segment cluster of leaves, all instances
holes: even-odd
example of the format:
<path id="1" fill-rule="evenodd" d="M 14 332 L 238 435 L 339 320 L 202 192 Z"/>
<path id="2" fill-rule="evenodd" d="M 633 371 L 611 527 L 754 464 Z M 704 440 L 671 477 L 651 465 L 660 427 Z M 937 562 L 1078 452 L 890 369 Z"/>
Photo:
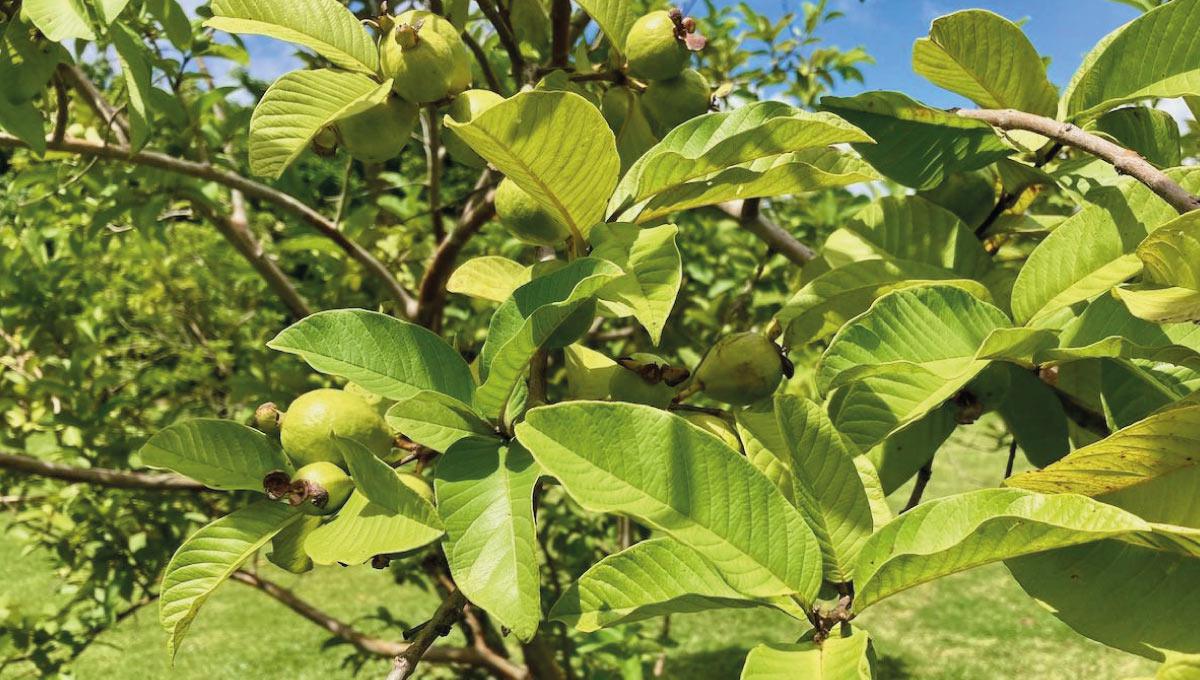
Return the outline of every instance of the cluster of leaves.
<path id="1" fill-rule="evenodd" d="M 480 238 L 485 254 L 462 263 L 447 285 L 473 310 L 494 309 L 486 326 L 464 314 L 453 345 L 424 327 L 377 312 L 347 309 L 311 314 L 279 333 L 268 345 L 390 402 L 387 423 L 433 458 L 434 502 L 410 490 L 394 468 L 351 439 L 335 440 L 356 489 L 341 511 L 322 521 L 280 503 L 234 501 L 236 510 L 191 534 L 168 564 L 161 588 L 161 617 L 174 652 L 201 605 L 219 584 L 270 543 L 273 562 L 294 570 L 440 551 L 458 591 L 521 641 L 534 641 L 551 618 L 572 628 L 559 641 L 636 659 L 562 658 L 589 673 L 641 674 L 638 654 L 658 650 L 629 625 L 671 614 L 729 607 L 773 607 L 797 619 L 797 644 L 754 648 L 742 678 L 873 676 L 871 638 L 853 619 L 897 592 L 982 564 L 1004 562 L 1023 588 L 1084 636 L 1185 669 L 1200 649 L 1196 623 L 1200 518 L 1195 514 L 1200 374 L 1200 210 L 1180 214 L 1151 187 L 1031 131 L 1007 130 L 888 91 L 821 99 L 819 113 L 750 98 L 746 82 L 781 88 L 780 72 L 724 55 L 712 64 L 730 97 L 728 109 L 691 119 L 657 139 L 604 119 L 595 75 L 619 65 L 636 9 L 627 3 L 579 0 L 604 35 L 603 45 L 578 50 L 573 74 L 559 70 L 468 120 L 445 119 L 446 128 L 571 232 L 571 245 L 536 262 L 523 250 Z M 913 48 L 916 72 L 985 109 L 1014 109 L 1130 148 L 1191 194 L 1200 190 L 1200 171 L 1181 165 L 1190 147 L 1173 119 L 1143 102 L 1160 97 L 1200 97 L 1200 0 L 1178 0 L 1153 8 L 1100 42 L 1062 93 L 1047 79 L 1045 62 L 1015 23 L 976 9 L 942 17 Z M 258 0 L 214 3 L 214 26 L 294 40 L 329 61 L 286 81 L 288 98 L 263 98 L 271 114 L 250 127 L 250 170 L 295 180 L 319 131 L 387 91 L 372 61 L 371 35 L 337 2 L 308 0 L 285 16 Z M 630 369 L 614 359 L 653 346 L 679 364 L 703 366 L 705 348 L 723 331 L 755 327 L 782 341 L 800 370 L 772 397 L 729 408 L 710 397 L 695 377 L 669 408 L 631 402 L 614 380 Z M 142 449 L 141 463 L 182 472 L 215 489 L 251 492 L 290 462 L 271 438 L 232 421 L 184 420 L 159 431 Z M 949 433 L 990 411 L 997 413 L 1036 470 L 1007 478 L 1004 485 L 921 503 L 894 517 L 883 499 L 931 464 Z M 775 216 L 818 216 L 823 246 L 796 276 L 755 246 L 742 229 L 760 216 L 747 209 L 729 223 L 711 219 L 713 206 L 756 206 L 773 198 Z M 795 100 L 811 102 L 832 77 L 854 78 L 861 54 L 809 55 L 814 70 L 785 86 Z M 823 5 L 810 8 L 799 36 L 779 46 L 780 29 L 741 7 L 752 40 L 793 53 L 830 15 Z M 521 47 L 483 51 L 495 71 L 513 70 L 518 53 L 550 55 L 553 39 L 513 13 Z M 828 190 L 885 179 L 894 190 L 880 199 L 839 200 Z M 133 139 L 139 142 L 135 74 L 125 63 Z M 446 11 L 469 36 L 467 3 L 446 3 Z M 729 270 L 718 274 L 697 261 L 716 250 Z M 721 419 L 708 429 L 687 418 L 698 408 Z M 597 336 L 614 326 L 627 339 L 606 345 Z M 709 4 L 720 33 L 736 30 Z M 1113 609 L 1154 615 L 1112 617 Z"/>

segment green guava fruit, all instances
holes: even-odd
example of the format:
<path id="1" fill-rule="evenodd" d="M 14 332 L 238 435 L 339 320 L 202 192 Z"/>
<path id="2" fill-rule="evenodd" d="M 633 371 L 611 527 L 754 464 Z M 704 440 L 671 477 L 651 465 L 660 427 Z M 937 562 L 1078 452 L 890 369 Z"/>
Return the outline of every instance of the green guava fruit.
<path id="1" fill-rule="evenodd" d="M 321 461 L 302 466 L 292 478 L 293 495 L 288 501 L 298 505 L 304 513 L 314 515 L 329 515 L 338 511 L 344 504 L 355 487 L 351 477 L 337 465 L 329 462 Z"/>
<path id="2" fill-rule="evenodd" d="M 371 392 L 354 382 L 348 382 L 343 388 L 344 391 L 358 397 L 374 408 L 381 417 L 385 417 L 387 412 L 396 401 Z"/>
<path id="3" fill-rule="evenodd" d="M 663 136 L 679 125 L 695 117 L 709 112 L 711 105 L 711 93 L 709 84 L 702 74 L 693 69 L 686 69 L 678 78 L 651 82 L 642 96 L 641 101 L 656 133 Z"/>
<path id="4" fill-rule="evenodd" d="M 426 11 L 412 10 L 401 14 L 394 19 L 395 27 L 382 38 L 380 46 L 380 62 L 383 75 L 393 79 L 393 91 L 407 101 L 418 104 L 438 101 L 467 90 L 471 82 L 471 57 L 456 28 L 444 18 Z"/>
<path id="5" fill-rule="evenodd" d="M 621 370 L 615 371 L 609 385 L 609 391 L 613 398 L 625 402 L 649 405 L 658 408 L 665 408 L 670 404 L 677 391 L 662 379 L 662 371 L 669 367 L 669 363 L 654 354 L 636 353 L 618 361 Z"/>
<path id="6" fill-rule="evenodd" d="M 525 243 L 552 247 L 560 245 L 570 237 L 570 229 L 538 203 L 535 199 L 509 179 L 504 179 L 498 186 L 495 196 L 495 209 L 500 220 L 513 236 Z"/>
<path id="7" fill-rule="evenodd" d="M 735 451 L 742 452 L 742 444 L 734 428 L 723 418 L 709 413 L 690 411 L 677 413 L 684 419 L 703 430 L 714 435 Z"/>
<path id="8" fill-rule="evenodd" d="M 696 370 L 695 377 L 705 394 L 716 400 L 733 405 L 748 405 L 769 397 L 779 385 L 784 375 L 784 362 L 778 346 L 764 336 L 754 332 L 743 332 L 721 338 L 707 353 Z"/>
<path id="9" fill-rule="evenodd" d="M 335 154 L 338 143 L 338 134 L 335 126 L 327 126 L 319 131 L 313 138 L 311 144 L 312 149 L 318 156 L 328 157 Z"/>
<path id="10" fill-rule="evenodd" d="M 398 97 L 389 97 L 388 101 L 338 122 L 336 125 L 342 145 L 351 156 L 363 162 L 380 163 L 397 157 L 407 144 L 417 123 L 419 107 Z"/>
<path id="11" fill-rule="evenodd" d="M 407 472 L 398 472 L 397 475 L 401 482 L 411 490 L 415 492 L 424 499 L 433 504 L 435 499 L 433 487 L 422 477 L 416 474 Z"/>
<path id="12" fill-rule="evenodd" d="M 359 397 L 341 390 L 331 389 L 318 389 L 304 394 L 293 401 L 283 419 L 281 430 L 281 445 L 296 465 L 301 466 L 320 461 L 343 465 L 342 458 L 332 443 L 332 435 L 353 439 L 369 449 L 379 458 L 386 458 L 390 452 L 393 439 L 381 417 L 372 406 Z"/>
<path id="13" fill-rule="evenodd" d="M 658 80 L 674 78 L 686 67 L 690 55 L 688 48 L 678 35 L 679 27 L 670 13 L 666 11 L 654 11 L 639 18 L 630 29 L 626 42 L 626 53 L 630 70 L 633 74 L 646 79 Z"/>
<path id="14" fill-rule="evenodd" d="M 485 111 L 504 100 L 502 96 L 489 90 L 472 89 L 464 92 L 455 97 L 449 107 L 446 116 L 457 123 L 467 123 Z M 453 129 L 446 126 L 443 142 L 447 152 L 452 158 L 464 166 L 479 168 L 485 166 L 485 161 L 461 139 Z"/>

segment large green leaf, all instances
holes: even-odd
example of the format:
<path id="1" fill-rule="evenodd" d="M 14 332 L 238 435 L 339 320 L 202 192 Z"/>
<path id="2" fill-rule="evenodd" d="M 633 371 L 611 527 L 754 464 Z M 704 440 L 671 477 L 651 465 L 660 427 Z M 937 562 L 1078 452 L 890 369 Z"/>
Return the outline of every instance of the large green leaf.
<path id="1" fill-rule="evenodd" d="M 1181 164 L 1180 132 L 1178 124 L 1169 112 L 1144 106 L 1132 106 L 1109 111 L 1094 122 L 1097 130 L 1111 137 L 1121 146 L 1135 151 L 1160 168 L 1174 167 Z"/>
<path id="2" fill-rule="evenodd" d="M 422 390 L 438 391 L 468 404 L 473 398 L 474 382 L 470 369 L 460 355 L 435 334 L 420 326 L 402 321 L 388 315 L 362 310 L 331 310 L 309 316 L 279 333 L 268 345 L 272 349 L 299 355 L 316 370 L 349 379 L 372 393 L 394 400 L 407 399 Z"/>
<path id="3" fill-rule="evenodd" d="M 892 411 L 892 406 L 879 400 L 869 385 L 858 383 L 836 392 L 830 406 L 830 412 L 837 428 L 852 442 L 867 451 L 866 457 L 877 471 L 882 492 L 889 495 L 902 486 L 917 473 L 922 466 L 931 461 L 936 453 L 957 427 L 956 408 L 952 403 L 943 404 L 922 417 L 914 419 L 906 424 L 899 423 L 904 411 L 898 414 Z"/>
<path id="4" fill-rule="evenodd" d="M 27 144 L 36 153 L 40 155 L 46 152 L 46 141 L 45 120 L 40 108 L 32 101 L 15 104 L 10 103 L 7 97 L 0 96 L 0 127 Z"/>
<path id="5" fill-rule="evenodd" d="M 1115 430 L 1127 427 L 1170 405 L 1176 404 L 1194 390 L 1195 385 L 1188 386 L 1189 377 L 1194 381 L 1199 374 L 1192 370 L 1160 363 L 1141 360 L 1123 360 L 1109 359 L 1099 361 L 1100 384 L 1099 395 L 1104 415 L 1110 429 Z"/>
<path id="6" fill-rule="evenodd" d="M 452 397 L 433 391 L 421 391 L 412 397 L 392 405 L 386 413 L 386 421 L 391 428 L 415 442 L 439 452 L 446 452 L 455 442 L 468 438 L 495 439 L 495 430 L 466 404 Z"/>
<path id="7" fill-rule="evenodd" d="M 196 419 L 179 422 L 163 429 L 150 438 L 139 452 L 142 462 L 149 467 L 169 469 L 195 479 L 212 488 L 232 490 L 237 489 L 262 491 L 263 479 L 268 473 L 278 470 L 290 470 L 291 466 L 278 444 L 259 431 L 232 421 L 213 419 Z"/>
<path id="8" fill-rule="evenodd" d="M 618 179 L 620 164 L 614 136 L 597 108 L 578 94 L 559 91 L 532 91 L 519 94 L 494 106 L 466 123 L 459 123 L 448 118 L 446 124 L 477 153 L 497 168 L 575 233 L 585 237 L 594 224 L 603 220 L 605 207 Z"/>
<path id="9" fill-rule="evenodd" d="M 664 537 L 645 541 L 607 557 L 592 566 L 569 587 L 551 609 L 550 618 L 564 622 L 582 632 L 591 632 L 605 627 L 638 621 L 670 614 L 699 612 L 713 609 L 776 606 L 799 618 L 805 614 L 787 598 L 752 599 L 732 587 L 717 569 L 698 552 L 673 539 Z"/>
<path id="10" fill-rule="evenodd" d="M 1118 187 L 1103 187 L 1092 191 L 1087 196 L 1089 203 L 1079 212 L 1061 224 L 1036 247 L 1021 270 L 1013 286 L 1011 306 L 1017 323 L 1036 322 L 1074 303 L 1089 299 L 1136 275 L 1143 267 L 1134 251 L 1149 233 L 1177 214 L 1173 209 L 1142 184 L 1126 179 Z"/>
<path id="11" fill-rule="evenodd" d="M 476 395 L 475 406 L 487 417 L 497 419 L 525 370 L 529 361 L 538 349 L 553 344 L 563 346 L 572 342 L 586 331 L 593 315 L 595 293 L 623 273 L 615 264 L 595 258 L 580 258 L 553 273 L 537 278 L 521 287 L 494 313 L 480 359 L 481 376 L 484 380 Z"/>
<path id="12" fill-rule="evenodd" d="M 821 579 L 821 547 L 802 518 L 775 486 L 742 456 L 680 417 L 648 406 L 600 402 L 571 402 L 533 409 L 517 427 L 517 435 L 547 472 L 560 480 L 567 492 L 588 510 L 626 514 L 664 532 L 706 557 L 736 590 L 752 597 L 795 595 L 807 603 L 815 598 Z"/>
<path id="13" fill-rule="evenodd" d="M 854 604 L 856 612 L 898 592 L 944 576 L 985 564 L 1052 549 L 1072 546 L 1149 529 L 1149 525 L 1135 515 L 1079 495 L 1044 495 L 1016 489 L 985 489 L 929 501 L 900 516 L 874 534 L 863 547 L 855 576 L 856 596 Z"/>
<path id="14" fill-rule="evenodd" d="M 372 504 L 436 530 L 444 527 L 433 505 L 401 480 L 398 472 L 387 463 L 377 457 L 367 448 L 355 440 L 334 435 L 329 443 L 346 463 L 357 490 Z"/>
<path id="15" fill-rule="evenodd" d="M 523 640 L 529 640 L 537 630 L 541 618 L 539 566 L 532 491 L 541 471 L 528 452 L 515 442 L 506 445 L 498 441 L 463 440 L 452 447 L 438 462 L 436 470 L 436 493 L 447 534 L 444 543 L 445 555 L 455 582 L 465 595 Z"/>
<path id="16" fill-rule="evenodd" d="M 391 91 L 391 81 L 381 84 L 363 74 L 325 69 L 293 71 L 281 77 L 272 84 L 255 108 L 250 124 L 249 154 L 251 171 L 255 174 L 277 179 L 309 145 L 311 141 L 322 129 L 338 120 L 368 109 L 385 101 Z"/>
<path id="17" fill-rule="evenodd" d="M 797 194 L 824 188 L 844 186 L 881 179 L 869 165 L 858 158 L 832 147 L 824 147 L 766 157 L 744 164 L 731 167 L 706 177 L 676 185 L 655 195 L 647 201 L 623 213 L 623 219 L 636 219 L 639 223 L 650 222 L 675 212 L 737 200 Z"/>
<path id="18" fill-rule="evenodd" d="M 806 149 L 819 148 L 842 142 L 872 142 L 871 138 L 854 126 L 831 114 L 805 112 L 779 102 L 768 101 L 754 103 L 728 112 L 707 114 L 690 120 L 676 128 L 640 158 L 623 177 L 610 205 L 610 212 L 615 214 L 666 190 L 707 177 L 726 169 Z"/>
<path id="19" fill-rule="evenodd" d="M 1052 389 L 1031 371 L 1009 365 L 1009 388 L 1003 400 L 995 407 L 1028 460 L 1035 465 L 1041 467 L 1060 459 L 1070 451 L 1070 445 L 1067 418 L 1062 404 Z"/>
<path id="20" fill-rule="evenodd" d="M 857 261 L 890 257 L 899 260 L 919 263 L 952 271 L 963 278 L 981 279 L 992 267 L 991 258 L 972 231 L 953 213 L 919 196 L 887 196 L 872 202 L 861 210 L 844 226 L 830 234 L 822 250 L 822 257 L 829 266 L 836 268 Z"/>
<path id="21" fill-rule="evenodd" d="M 682 257 L 675 240 L 678 230 L 673 224 L 643 229 L 633 224 L 605 224 L 593 229 L 590 238 L 593 245 L 592 256 L 612 262 L 626 273 L 604 287 L 597 295 L 616 314 L 634 316 L 648 332 L 653 343 L 658 344 L 682 284 Z"/>
<path id="22" fill-rule="evenodd" d="M 1061 99 L 1058 117 L 1078 120 L 1092 117 L 1123 103 L 1145 99 L 1174 97 L 1200 94 L 1200 0 L 1176 0 L 1146 13 L 1102 39 L 1086 57 Z"/>
<path id="23" fill-rule="evenodd" d="M 1112 294 L 1122 301 L 1133 316 L 1143 320 L 1159 324 L 1175 324 L 1200 320 L 1200 290 L 1178 287 L 1150 287 L 1114 288 Z"/>
<path id="24" fill-rule="evenodd" d="M 133 149 L 140 150 L 147 142 L 150 132 L 150 123 L 149 100 L 151 88 L 151 69 L 150 54 L 141 37 L 123 24 L 117 24 L 110 29 L 109 36 L 118 57 L 127 94 L 128 113 L 131 131 L 130 144 Z"/>
<path id="25" fill-rule="evenodd" d="M 953 113 L 930 108 L 898 92 L 876 91 L 861 94 L 851 98 L 825 97 L 821 100 L 822 108 L 837 114 L 865 131 L 875 140 L 876 144 L 853 144 L 854 148 L 873 166 L 883 174 L 900 183 L 918 189 L 928 189 L 939 185 L 948 175 L 981 168 L 1009 155 L 1013 152 L 989 125 L 964 118 Z"/>
<path id="26" fill-rule="evenodd" d="M 977 297 L 986 299 L 989 294 L 983 284 L 971 279 L 960 279 L 951 271 L 922 263 L 888 258 L 857 261 L 828 271 L 811 280 L 786 303 L 777 314 L 778 321 L 784 327 L 786 341 L 790 347 L 798 347 L 825 338 L 868 309 L 875 300 L 892 291 L 938 283 L 944 283 L 964 288 Z"/>
<path id="27" fill-rule="evenodd" d="M 1200 212 L 1192 211 L 1170 221 L 1154 231 L 1138 246 L 1136 253 L 1144 264 L 1146 280 L 1168 286 L 1176 286 L 1200 291 Z"/>
<path id="28" fill-rule="evenodd" d="M 311 532 L 305 541 L 305 550 L 315 563 L 323 565 L 340 564 L 353 565 L 362 564 L 377 555 L 403 553 L 429 544 L 442 536 L 443 531 L 369 501 L 362 492 L 355 490 L 333 519 Z"/>
<path id="29" fill-rule="evenodd" d="M 873 529 L 872 513 L 866 491 L 853 461 L 853 454 L 822 408 L 813 402 L 788 395 L 777 396 L 770 408 L 740 411 L 737 416 L 739 429 L 748 448 L 747 457 L 781 488 L 785 496 L 799 510 L 820 544 L 824 562 L 824 578 L 833 582 L 849 582 L 858 551 Z"/>
<path id="30" fill-rule="evenodd" d="M 1046 77 L 1046 65 L 1018 25 L 990 11 L 973 9 L 956 12 L 934 20 L 928 37 L 916 41 L 913 52 L 913 66 L 915 71 L 941 87 L 966 97 L 982 107 L 996 109 L 1011 108 L 1036 114 L 1054 116 L 1057 103 L 1057 92 Z"/>
<path id="31" fill-rule="evenodd" d="M 343 69 L 374 75 L 378 69 L 378 51 L 374 41 L 351 11 L 336 0 L 293 0 L 283 3 L 273 0 L 212 0 L 211 7 L 213 16 L 205 22 L 204 26 L 233 33 L 257 34 L 291 42 L 312 49 Z"/>
<path id="32" fill-rule="evenodd" d="M 212 592 L 251 556 L 287 526 L 303 517 L 299 511 L 281 503 L 260 501 L 252 505 L 236 511 L 205 526 L 189 537 L 178 549 L 166 567 L 160 591 L 160 621 L 168 634 L 167 646 L 169 654 L 174 657 L 193 619 Z"/>
<path id="33" fill-rule="evenodd" d="M 1183 365 L 1200 366 L 1200 326 L 1191 323 L 1157 324 L 1137 318 L 1118 300 L 1109 294 L 1095 300 L 1076 318 L 1066 325 L 1059 336 L 1058 346 L 1041 352 L 1037 356 L 1039 363 L 1062 362 L 1091 358 L 1116 358 L 1153 360 Z"/>
<path id="34" fill-rule="evenodd" d="M 499 303 L 505 301 L 517 288 L 531 280 L 532 269 L 513 260 L 499 256 L 482 256 L 468 260 L 458 267 L 447 281 L 447 291 Z"/>
<path id="35" fill-rule="evenodd" d="M 21 7 L 22 15 L 37 27 L 50 41 L 59 42 L 71 39 L 90 40 L 96 39 L 85 4 L 83 0 L 26 0 Z"/>
<path id="36" fill-rule="evenodd" d="M 99 20 L 106 26 L 111 25 L 128 4 L 131 0 L 93 0 Z"/>
<path id="37" fill-rule="evenodd" d="M 322 518 L 318 516 L 305 515 L 296 521 L 291 523 L 275 535 L 271 541 L 271 551 L 267 556 L 271 563 L 291 573 L 299 574 L 309 572 L 313 567 L 313 562 L 304 550 L 304 543 L 310 533 L 322 524 Z"/>
<path id="38" fill-rule="evenodd" d="M 835 634 L 819 644 L 807 641 L 796 644 L 759 644 L 749 651 L 741 675 L 741 680 L 795 680 L 801 678 L 805 680 L 872 680 L 875 676 L 875 660 L 870 638 L 864 630 L 856 630 L 846 636 Z"/>
<path id="39" fill-rule="evenodd" d="M 596 23 L 619 53 L 624 53 L 626 40 L 630 30 L 639 17 L 635 7 L 625 0 L 577 0 L 578 3 Z"/>

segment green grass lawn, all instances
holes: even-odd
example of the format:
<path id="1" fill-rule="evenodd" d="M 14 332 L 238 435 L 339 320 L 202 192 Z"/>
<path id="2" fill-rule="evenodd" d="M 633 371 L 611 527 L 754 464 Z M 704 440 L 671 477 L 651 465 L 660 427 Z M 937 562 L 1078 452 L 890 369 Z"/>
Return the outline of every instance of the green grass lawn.
<path id="1" fill-rule="evenodd" d="M 912 589 L 876 605 L 857 622 L 875 638 L 880 680 L 984 680 L 1022 677 L 1118 679 L 1153 675 L 1154 665 L 1145 659 L 1107 648 L 1079 636 L 1023 594 L 1002 565 L 992 565 Z M 230 582 L 216 592 L 194 624 L 173 669 L 167 658 L 155 608 L 149 607 L 98 639 L 79 659 L 74 669 L 78 680 L 115 678 L 288 678 L 298 680 L 355 677 L 355 666 L 345 664 L 350 649 L 344 646 L 323 647 L 330 636 L 277 603 L 247 587 Z M 666 677 L 694 680 L 737 679 L 744 651 L 762 641 L 791 642 L 803 631 L 785 615 L 757 609 L 704 613 L 673 618 L 671 631 L 677 644 L 666 661 Z M 321 569 L 299 578 L 266 566 L 264 572 L 326 610 L 369 631 L 380 626 L 372 617 L 381 605 L 408 624 L 419 622 L 436 607 L 436 598 L 415 588 L 395 586 L 387 575 L 369 568 Z M 961 430 L 937 461 L 926 498 L 999 484 L 1007 451 L 997 450 L 994 429 L 985 421 Z M 21 548 L 11 536 L 0 535 L 0 558 L 4 564 L 4 592 L 30 603 L 50 601 L 55 598 L 55 582 L 49 563 L 36 555 L 16 560 Z M 371 659 L 357 676 L 371 678 L 386 674 L 387 662 Z M 906 488 L 894 493 L 893 505 L 902 506 L 910 491 Z M 421 677 L 454 677 L 427 673 Z"/>

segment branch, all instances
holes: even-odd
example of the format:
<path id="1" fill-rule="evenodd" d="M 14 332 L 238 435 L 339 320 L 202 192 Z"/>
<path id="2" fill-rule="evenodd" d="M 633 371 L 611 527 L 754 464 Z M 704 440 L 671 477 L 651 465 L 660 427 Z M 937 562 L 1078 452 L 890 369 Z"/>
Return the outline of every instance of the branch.
<path id="1" fill-rule="evenodd" d="M 788 232 L 761 214 L 756 208 L 757 202 L 753 199 L 749 201 L 737 200 L 719 204 L 716 207 L 731 217 L 735 218 L 748 230 L 769 246 L 774 251 L 781 254 L 794 263 L 802 266 L 817 257 L 813 250 L 799 241 Z M 751 208 L 743 214 L 744 209 Z"/>
<path id="2" fill-rule="evenodd" d="M 418 323 L 435 330 L 440 326 L 446 295 L 445 285 L 453 271 L 458 256 L 467 243 L 495 214 L 494 190 L 484 190 L 495 183 L 498 177 L 496 171 L 488 170 L 482 173 L 463 211 L 457 226 L 438 247 L 420 285 L 419 296 L 415 318 Z"/>
<path id="3" fill-rule="evenodd" d="M 390 641 L 369 636 L 312 605 L 291 591 L 271 581 L 240 569 L 231 576 L 232 580 L 257 589 L 336 637 L 349 643 L 361 651 L 375 656 L 390 657 L 402 654 L 411 647 L 408 643 Z M 524 669 L 500 657 L 474 649 L 445 646 L 431 646 L 423 657 L 430 663 L 457 664 L 485 667 L 500 677 L 509 680 L 520 680 L 525 677 Z"/>
<path id="4" fill-rule="evenodd" d="M 468 48 L 473 54 L 490 88 L 499 94 L 504 95 L 505 91 L 495 73 L 485 53 L 479 44 L 469 32 L 463 31 L 461 37 Z"/>
<path id="5" fill-rule="evenodd" d="M 513 78 L 519 88 L 524 79 L 523 75 L 525 68 L 524 59 L 520 51 L 519 44 L 508 22 L 501 14 L 493 0 L 477 0 L 477 4 L 492 25 L 502 45 L 505 49 L 510 59 Z"/>
<path id="6" fill-rule="evenodd" d="M 57 71 L 71 87 L 77 91 L 82 98 L 104 123 L 105 127 L 112 131 L 116 139 L 120 144 L 125 145 L 129 143 L 130 135 L 128 122 L 120 112 L 112 106 L 101 92 L 79 66 L 74 65 L 60 64 Z"/>
<path id="7" fill-rule="evenodd" d="M 101 468 L 83 468 L 44 461 L 25 456 L 0 451 L 0 468 L 75 483 L 85 483 L 115 488 L 168 491 L 211 491 L 211 489 L 196 481 L 183 476 L 169 473 L 147 473 Z"/>
<path id="8" fill-rule="evenodd" d="M 570 53 L 571 15 L 571 5 L 570 0 L 552 0 L 550 18 L 552 26 L 552 41 L 551 66 L 555 68 L 564 68 L 568 66 Z"/>
<path id="9" fill-rule="evenodd" d="M 392 276 L 387 267 L 364 248 L 341 232 L 334 223 L 293 196 L 225 169 L 206 163 L 198 163 L 151 151 L 134 152 L 126 145 L 106 145 L 75 138 L 67 138 L 61 142 L 47 141 L 48 150 L 74 153 L 94 157 L 128 162 L 219 183 L 233 190 L 240 191 L 246 196 L 273 204 L 285 212 L 299 218 L 335 243 L 381 283 L 390 297 L 399 303 L 404 313 L 410 317 L 416 312 L 416 303 L 409 292 Z M 0 147 L 27 147 L 25 143 L 10 135 L 0 133 Z"/>
<path id="10" fill-rule="evenodd" d="M 456 619 L 460 616 L 467 601 L 460 590 L 455 590 L 446 598 L 433 615 L 432 619 L 424 624 L 409 645 L 396 655 L 392 671 L 387 675 L 387 680 L 405 680 L 411 676 L 420 661 L 431 651 L 432 644 L 437 637 L 447 634 Z"/>
<path id="11" fill-rule="evenodd" d="M 232 210 L 230 215 L 219 215 L 205 202 L 198 200 L 192 201 L 193 208 L 217 229 L 253 267 L 297 319 L 311 315 L 313 311 L 306 301 L 272 259 L 268 257 L 249 229 L 243 197 L 240 192 L 235 191 L 231 193 Z"/>
<path id="12" fill-rule="evenodd" d="M 442 166 L 440 153 L 442 144 L 438 119 L 434 108 L 430 107 L 426 109 L 423 121 L 426 135 L 426 155 L 428 170 L 428 200 L 433 232 L 435 240 L 439 242 L 444 239 L 445 233 L 441 201 L 441 182 Z"/>
<path id="13" fill-rule="evenodd" d="M 1119 173 L 1131 176 L 1152 190 L 1181 214 L 1200 208 L 1200 197 L 1193 195 L 1175 182 L 1136 152 L 1084 131 L 1073 124 L 1056 121 L 1050 118 L 1010 109 L 995 110 L 981 109 L 959 109 L 956 114 L 963 117 L 982 121 L 1003 130 L 1022 130 L 1036 133 L 1067 146 L 1073 147 L 1091 154 L 1111 164 Z"/>

